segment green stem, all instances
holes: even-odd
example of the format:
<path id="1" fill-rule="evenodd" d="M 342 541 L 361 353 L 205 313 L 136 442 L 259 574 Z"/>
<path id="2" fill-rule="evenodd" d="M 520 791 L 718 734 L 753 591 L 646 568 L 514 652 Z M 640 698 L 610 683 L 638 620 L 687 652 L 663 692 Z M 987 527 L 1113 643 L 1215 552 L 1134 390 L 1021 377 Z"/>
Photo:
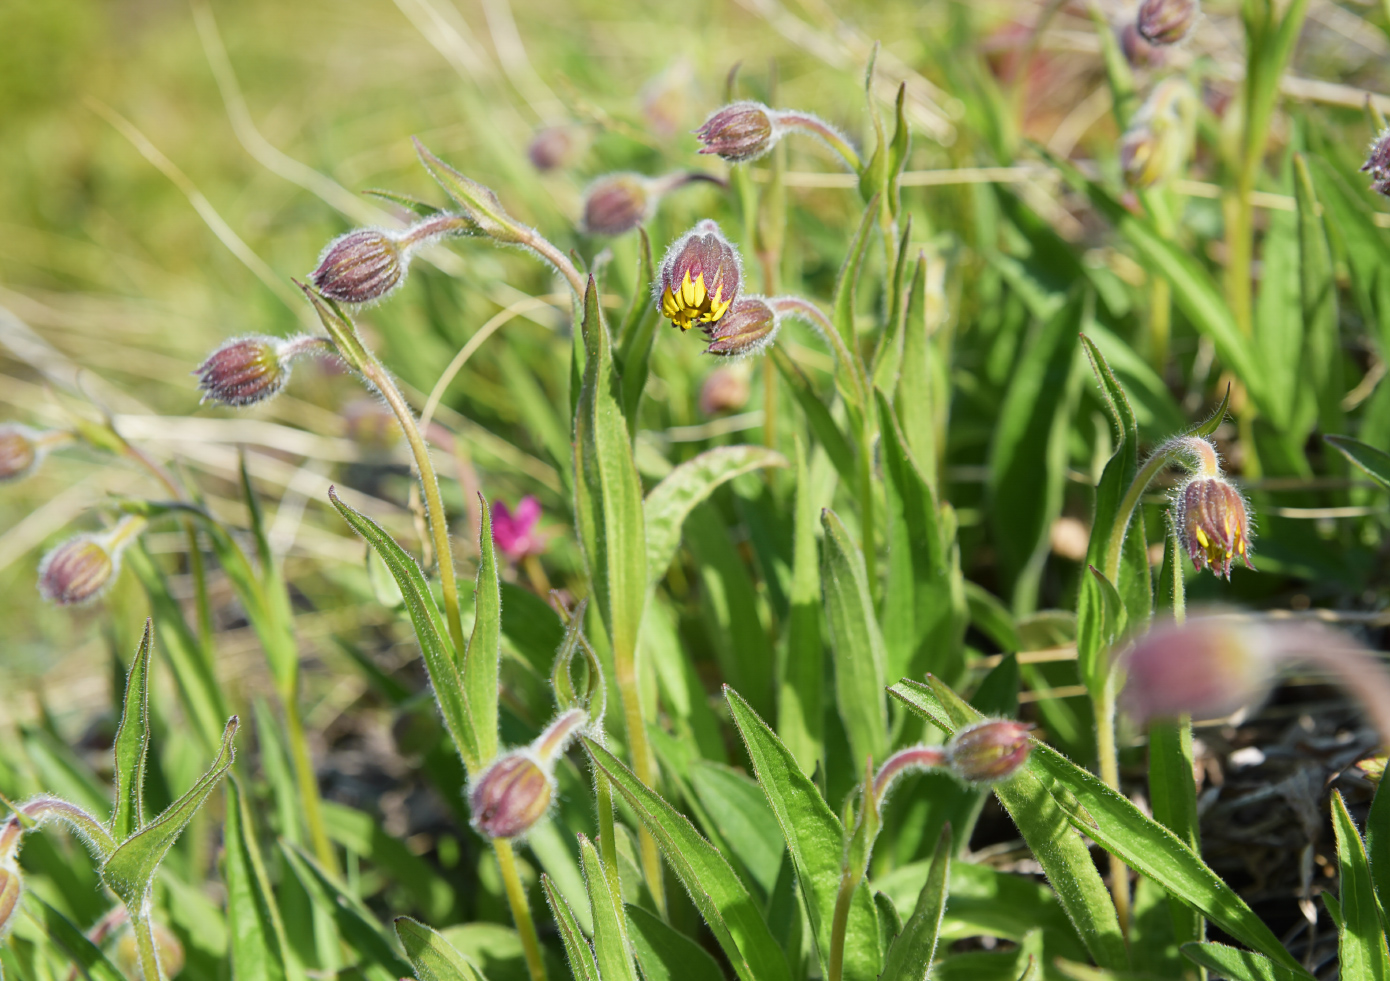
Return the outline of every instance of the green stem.
<path id="1" fill-rule="evenodd" d="M 317 859 L 323 867 L 336 875 L 338 871 L 337 855 L 326 832 L 317 780 L 298 707 L 296 683 L 293 690 L 280 692 L 284 706 L 289 746 L 304 813 L 303 817 L 309 831 L 310 841 Z"/>
<path id="2" fill-rule="evenodd" d="M 848 869 L 842 873 L 833 914 L 827 981 L 842 981 L 844 949 L 849 915 L 854 892 L 858 884 L 851 876 Z"/>
<path id="3" fill-rule="evenodd" d="M 824 121 L 812 115 L 795 112 L 782 111 L 775 114 L 778 123 L 821 139 L 839 154 L 848 167 L 857 174 L 863 170 L 863 164 L 859 154 L 843 135 Z"/>
<path id="4" fill-rule="evenodd" d="M 502 876 L 511 910 L 522 944 L 529 975 L 532 981 L 545 981 L 546 975 L 540 944 L 535 925 L 530 912 L 527 898 L 516 867 L 514 852 L 510 841 L 506 839 L 493 839 L 494 850 Z"/>
<path id="5" fill-rule="evenodd" d="M 623 708 L 625 728 L 634 771 L 642 783 L 655 790 L 655 762 L 647 736 L 640 698 L 635 659 L 632 651 L 621 651 L 615 648 L 614 653 L 616 678 Z M 664 918 L 666 909 L 663 876 L 660 853 L 655 839 L 644 826 L 639 833 L 640 857 L 644 875 L 654 902 Z"/>
<path id="6" fill-rule="evenodd" d="M 164 981 L 164 974 L 161 967 L 147 909 L 139 912 L 129 910 L 131 928 L 135 939 L 141 971 L 144 981 Z"/>
<path id="7" fill-rule="evenodd" d="M 621 895 L 611 783 L 603 772 L 595 769 L 595 794 L 598 810 L 600 851 L 603 861 L 605 871 L 609 878 L 609 887 L 614 895 Z"/>
<path id="8" fill-rule="evenodd" d="M 1116 730 L 1116 674 L 1113 670 L 1108 672 L 1101 692 L 1093 698 L 1096 721 L 1097 752 L 1101 779 L 1109 788 L 1120 791 L 1120 779 Z M 1111 890 L 1121 930 L 1126 934 L 1128 930 L 1130 903 L 1128 876 L 1128 868 L 1122 860 L 1110 854 Z"/>

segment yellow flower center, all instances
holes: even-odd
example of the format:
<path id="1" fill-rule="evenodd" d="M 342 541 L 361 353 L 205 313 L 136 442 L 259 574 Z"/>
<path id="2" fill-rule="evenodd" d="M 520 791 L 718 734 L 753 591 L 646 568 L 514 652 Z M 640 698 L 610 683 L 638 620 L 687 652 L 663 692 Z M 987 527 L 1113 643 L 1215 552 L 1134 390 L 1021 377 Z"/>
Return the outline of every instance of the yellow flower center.
<path id="1" fill-rule="evenodd" d="M 673 290 L 669 287 L 664 291 L 661 300 L 661 307 L 663 315 L 684 331 L 697 324 L 717 322 L 728 310 L 732 301 L 723 299 L 723 284 L 717 286 L 712 296 L 707 292 L 702 271 L 693 281 L 687 270 L 678 289 Z"/>

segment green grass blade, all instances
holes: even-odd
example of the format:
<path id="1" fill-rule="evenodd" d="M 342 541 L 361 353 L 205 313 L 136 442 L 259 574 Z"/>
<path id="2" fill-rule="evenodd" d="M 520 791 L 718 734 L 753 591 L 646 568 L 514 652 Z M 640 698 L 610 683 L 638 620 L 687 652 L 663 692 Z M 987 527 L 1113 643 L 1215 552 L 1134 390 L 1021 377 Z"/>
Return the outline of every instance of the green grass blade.
<path id="1" fill-rule="evenodd" d="M 1184 955 L 1194 962 L 1232 981 L 1306 981 L 1306 975 L 1275 962 L 1260 954 L 1217 943 L 1205 942 L 1184 944 L 1181 949 Z"/>
<path id="2" fill-rule="evenodd" d="M 800 368 L 779 347 L 774 346 L 769 353 L 781 376 L 787 383 L 801 408 L 816 439 L 825 450 L 838 473 L 848 486 L 855 486 L 858 479 L 854 449 L 845 434 Z"/>
<path id="3" fill-rule="evenodd" d="M 1327 435 L 1324 439 L 1383 487 L 1390 489 L 1390 454 L 1353 438 L 1341 435 Z"/>
<path id="4" fill-rule="evenodd" d="M 501 598 L 490 511 L 486 500 L 479 494 L 481 525 L 479 561 L 475 585 L 475 616 L 473 630 L 460 666 L 464 702 L 472 729 L 478 762 L 484 766 L 498 754 L 498 683 L 501 631 Z"/>
<path id="5" fill-rule="evenodd" d="M 1323 432 L 1334 432 L 1343 428 L 1344 416 L 1341 404 L 1343 389 L 1337 294 L 1334 265 L 1319 203 L 1306 157 L 1294 154 L 1294 183 L 1298 225 L 1300 306 L 1305 330 L 1305 362 L 1303 368 L 1318 406 L 1318 423 Z"/>
<path id="6" fill-rule="evenodd" d="M 741 981 L 790 981 L 786 959 L 747 889 L 718 851 L 696 831 L 687 819 L 637 779 L 631 771 L 599 744 L 586 737 L 583 741 L 595 765 L 611 782 L 656 840 L 662 852 L 711 929 Z"/>
<path id="7" fill-rule="evenodd" d="M 333 841 L 376 866 L 378 870 L 388 876 L 411 896 L 411 901 L 435 921 L 447 921 L 455 903 L 454 889 L 428 862 L 418 856 L 403 842 L 387 833 L 371 814 L 331 801 L 324 801 L 323 815 L 326 831 Z"/>
<path id="8" fill-rule="evenodd" d="M 626 908 L 630 935 L 634 951 L 645 981 L 723 981 L 723 974 L 714 958 L 697 943 L 674 929 L 652 913 L 638 906 L 628 904 Z"/>
<path id="9" fill-rule="evenodd" d="M 275 898 L 269 887 L 253 828 L 250 810 L 237 782 L 232 780 L 228 789 L 224 837 L 223 878 L 227 894 L 226 903 L 233 977 L 240 981 L 283 981 L 290 975 L 286 963 L 287 946 Z"/>
<path id="10" fill-rule="evenodd" d="M 580 928 L 573 912 L 548 875 L 542 874 L 541 883 L 553 916 L 558 926 L 573 977 L 577 981 L 601 981 L 593 951 Z"/>
<path id="11" fill-rule="evenodd" d="M 43 927 L 49 938 L 59 948 L 78 966 L 89 981 L 126 981 L 126 977 L 86 935 L 62 913 L 41 898 L 31 893 L 29 902 L 36 904 L 40 912 Z"/>
<path id="12" fill-rule="evenodd" d="M 947 899 L 950 867 L 951 835 L 950 828 L 945 828 L 939 838 L 928 877 L 920 895 L 914 912 L 888 953 L 881 981 L 925 981 L 935 956 Z"/>
<path id="13" fill-rule="evenodd" d="M 637 975 L 631 952 L 627 931 L 627 921 L 621 896 L 615 886 L 617 879 L 616 870 L 606 870 L 596 848 L 587 836 L 579 835 L 579 848 L 594 922 L 593 949 L 599 974 L 604 981 L 637 981 Z"/>
<path id="14" fill-rule="evenodd" d="M 147 618 L 142 639 L 128 674 L 123 712 L 113 745 L 114 766 L 113 775 L 115 801 L 110 826 L 114 839 L 119 842 L 124 841 L 144 823 L 143 789 L 150 734 L 149 701 L 149 670 L 152 647 L 152 622 Z"/>
<path id="15" fill-rule="evenodd" d="M 704 811 L 727 846 L 726 853 L 736 859 L 765 897 L 770 897 L 777 880 L 784 846 L 780 828 L 757 783 L 738 770 L 719 764 L 701 760 L 691 766 L 688 773 L 689 782 Z"/>
<path id="16" fill-rule="evenodd" d="M 817 520 L 821 502 L 817 500 L 803 440 L 798 432 L 794 438 L 796 461 L 796 489 L 794 506 L 793 555 L 787 631 L 778 666 L 777 729 L 782 741 L 796 759 L 803 773 L 811 774 L 824 759 L 824 648 L 821 631 L 821 622 Z"/>
<path id="17" fill-rule="evenodd" d="M 1390 974 L 1390 954 L 1373 885 L 1369 861 L 1359 832 L 1347 809 L 1340 792 L 1334 791 L 1331 797 L 1332 819 L 1335 833 L 1340 874 L 1338 899 L 1342 914 L 1339 943 L 1339 961 L 1341 976 L 1346 981 L 1384 981 Z"/>
<path id="18" fill-rule="evenodd" d="M 415 972 L 418 981 L 485 981 L 469 961 L 435 930 L 408 917 L 399 917 L 395 922 L 396 934 Z"/>

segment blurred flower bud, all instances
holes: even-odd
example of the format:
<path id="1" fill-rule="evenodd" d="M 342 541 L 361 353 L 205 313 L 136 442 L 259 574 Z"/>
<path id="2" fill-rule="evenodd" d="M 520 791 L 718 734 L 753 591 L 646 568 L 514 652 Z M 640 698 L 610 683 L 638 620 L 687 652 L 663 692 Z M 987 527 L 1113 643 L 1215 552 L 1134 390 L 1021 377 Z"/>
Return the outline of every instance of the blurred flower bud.
<path id="1" fill-rule="evenodd" d="M 739 299 L 728 314 L 716 323 L 707 325 L 702 328 L 711 341 L 706 349 L 706 353 L 729 357 L 748 357 L 762 353 L 773 343 L 780 328 L 781 319 L 770 305 L 761 297 L 750 296 Z"/>
<path id="2" fill-rule="evenodd" d="M 722 413 L 739 411 L 747 404 L 751 390 L 747 371 L 740 365 L 728 365 L 716 369 L 706 377 L 699 394 L 699 408 L 705 416 L 714 416 Z M 729 319 L 738 314 L 736 310 Z"/>
<path id="3" fill-rule="evenodd" d="M 656 203 L 656 198 L 650 191 L 648 180 L 640 175 L 628 173 L 616 173 L 602 176 L 590 184 L 584 195 L 582 224 L 585 232 L 598 235 L 615 236 L 631 231 L 650 218 Z"/>
<path id="4" fill-rule="evenodd" d="M 546 172 L 562 168 L 570 164 L 580 150 L 582 141 L 582 131 L 579 127 L 568 124 L 543 126 L 536 132 L 527 150 L 528 159 L 538 171 Z"/>
<path id="5" fill-rule="evenodd" d="M 1170 78 L 1159 84 L 1134 116 L 1122 140 L 1120 150 L 1121 164 L 1127 184 L 1137 189 L 1148 189 L 1161 182 L 1177 178 L 1181 174 L 1190 153 L 1197 112 L 1197 97 L 1189 84 L 1181 78 Z"/>
<path id="6" fill-rule="evenodd" d="M 1248 568 L 1254 569 L 1249 556 L 1249 525 L 1244 499 L 1232 485 L 1220 476 L 1200 476 L 1191 480 L 1177 495 L 1175 516 L 1181 539 L 1196 569 L 1208 568 L 1215 574 L 1229 580 L 1233 558 L 1239 557 Z"/>
<path id="7" fill-rule="evenodd" d="M 157 921 L 151 921 L 151 928 L 160 967 L 164 977 L 174 978 L 182 971 L 185 964 L 185 954 L 182 944 L 168 927 Z M 121 933 L 114 950 L 116 966 L 128 977 L 141 977 L 141 972 L 138 952 L 133 930 L 127 929 Z"/>
<path id="8" fill-rule="evenodd" d="M 702 145 L 700 154 L 714 154 L 731 163 L 740 163 L 755 160 L 770 151 L 782 135 L 774 120 L 774 115 L 768 107 L 755 101 L 739 101 L 723 107 L 713 113 L 695 133 Z"/>
<path id="9" fill-rule="evenodd" d="M 240 407 L 264 401 L 277 395 L 290 379 L 292 361 L 297 357 L 314 350 L 326 350 L 329 344 L 326 339 L 309 335 L 297 335 L 285 340 L 261 335 L 251 335 L 228 341 L 214 351 L 195 372 L 199 377 L 199 387 L 203 394 L 201 402 L 213 401 L 224 405 Z"/>
<path id="10" fill-rule="evenodd" d="M 1198 0 L 1142 0 L 1136 17 L 1135 26 L 1140 36 L 1151 44 L 1163 46 L 1175 44 L 1183 40 L 1190 32 L 1200 15 L 1200 6 Z"/>
<path id="11" fill-rule="evenodd" d="M 1161 48 L 1150 43 L 1141 35 L 1135 22 L 1127 21 L 1119 31 L 1119 44 L 1129 65 L 1134 68 L 1156 67 L 1165 61 L 1165 53 Z"/>
<path id="12" fill-rule="evenodd" d="M 1125 711 L 1139 722 L 1188 714 L 1199 719 L 1225 718 L 1246 705 L 1262 699 L 1272 684 L 1277 666 L 1268 626 L 1231 617 L 1193 617 L 1183 625 L 1170 622 L 1155 626 L 1124 655 L 1122 663 L 1127 675 L 1120 702 Z"/>
<path id="13" fill-rule="evenodd" d="M 491 838 L 512 838 L 522 835 L 547 813 L 553 796 L 554 786 L 553 771 L 556 760 L 571 740 L 588 721 L 588 713 L 581 709 L 573 709 L 559 715 L 530 746 L 503 754 L 486 768 L 469 792 L 472 825 L 479 833 Z"/>
<path id="14" fill-rule="evenodd" d="M 110 530 L 96 534 L 81 534 L 65 541 L 46 554 L 40 563 L 38 573 L 40 594 L 46 599 L 59 605 L 74 605 L 88 602 L 101 593 L 114 579 L 119 567 L 121 552 L 135 539 L 146 524 L 145 518 L 128 515 Z"/>
<path id="15" fill-rule="evenodd" d="M 733 246 L 722 234 L 714 221 L 704 220 L 671 245 L 664 258 L 654 286 L 654 293 L 664 316 L 683 331 L 695 325 L 717 324 L 738 298 L 741 279 L 740 257 Z"/>
<path id="16" fill-rule="evenodd" d="M 528 494 L 520 500 L 514 512 L 501 500 L 494 501 L 492 508 L 492 526 L 494 542 L 510 560 L 516 561 L 530 554 L 537 554 L 544 549 L 544 541 L 535 531 L 542 513 L 538 499 Z"/>
<path id="17" fill-rule="evenodd" d="M 310 276 L 311 283 L 325 296 L 346 303 L 359 304 L 379 300 L 397 287 L 405 279 L 408 263 L 408 253 L 401 247 L 398 234 L 387 230 L 374 228 L 364 228 L 351 231 L 330 242 L 321 255 L 318 266 Z"/>
<path id="18" fill-rule="evenodd" d="M 70 433 L 59 431 L 40 431 L 21 424 L 12 423 L 0 425 L 0 482 L 26 477 L 36 469 L 50 449 L 71 441 L 73 437 Z"/>
<path id="19" fill-rule="evenodd" d="M 990 720 L 977 723 L 957 731 L 945 748 L 946 765 L 955 776 L 969 783 L 993 783 L 1009 778 L 1027 761 L 1031 748 L 1030 725 L 1012 720 Z"/>
<path id="20" fill-rule="evenodd" d="M 1378 135 L 1369 148 L 1367 160 L 1360 171 L 1370 173 L 1372 181 L 1371 188 L 1383 195 L 1390 196 L 1390 128 L 1386 128 Z"/>

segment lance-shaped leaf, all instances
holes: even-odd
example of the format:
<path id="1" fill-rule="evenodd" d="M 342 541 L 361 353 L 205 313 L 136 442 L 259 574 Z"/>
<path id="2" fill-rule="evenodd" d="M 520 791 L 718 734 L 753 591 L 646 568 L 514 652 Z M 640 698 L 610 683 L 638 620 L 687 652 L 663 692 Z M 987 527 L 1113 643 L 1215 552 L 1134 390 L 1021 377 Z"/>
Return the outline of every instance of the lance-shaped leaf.
<path id="1" fill-rule="evenodd" d="M 269 883 L 254 832 L 251 811 L 234 777 L 229 786 L 224 834 L 223 879 L 227 894 L 227 914 L 233 975 L 239 981 L 284 981 L 288 977 L 303 977 L 296 962 L 292 969 L 287 962 L 288 945 L 276 900 Z"/>
<path id="2" fill-rule="evenodd" d="M 1283 965 L 1274 962 L 1260 954 L 1217 943 L 1202 942 L 1184 944 L 1181 949 L 1184 955 L 1194 962 L 1234 981 L 1294 981 L 1307 977 Z"/>
<path id="3" fill-rule="evenodd" d="M 621 896 L 614 887 L 617 881 L 617 870 L 606 870 L 596 848 L 587 836 L 579 835 L 581 857 L 594 924 L 593 949 L 600 976 L 606 981 L 638 981 L 627 932 L 627 921 Z"/>
<path id="4" fill-rule="evenodd" d="M 651 301 L 651 285 L 654 275 L 650 242 L 645 226 L 639 226 L 640 249 L 637 276 L 631 303 L 619 331 L 616 361 L 621 377 L 623 411 L 631 434 L 636 434 L 638 414 L 649 373 L 649 363 L 657 326 L 661 318 L 657 306 Z"/>
<path id="5" fill-rule="evenodd" d="M 924 981 L 935 956 L 947 899 L 950 867 L 951 833 L 948 826 L 943 831 L 938 841 L 929 874 L 912 916 L 889 950 L 881 981 Z"/>
<path id="6" fill-rule="evenodd" d="M 768 352 L 781 376 L 788 384 L 795 399 L 802 408 L 810 428 L 843 480 L 853 487 L 858 477 L 855 465 L 855 453 L 842 429 L 832 416 L 829 408 L 822 402 L 804 373 L 777 345 Z"/>
<path id="7" fill-rule="evenodd" d="M 837 366 L 837 376 L 843 391 L 853 404 L 862 407 L 862 390 L 846 375 L 863 370 L 859 364 L 855 319 L 856 293 L 866 250 L 877 221 L 881 198 L 876 192 L 868 202 L 861 221 L 850 244 L 844 261 L 837 277 L 832 303 L 832 321 L 855 363 Z"/>
<path id="8" fill-rule="evenodd" d="M 796 459 L 792 576 L 786 637 L 779 654 L 778 669 L 777 725 L 781 739 L 796 758 L 803 773 L 812 774 L 824 757 L 823 733 L 824 723 L 824 650 L 821 627 L 817 518 L 822 502 L 818 500 L 801 434 L 794 435 Z"/>
<path id="9" fill-rule="evenodd" d="M 141 642 L 128 674 L 123 712 L 113 745 L 115 802 L 110 825 L 114 840 L 123 842 L 143 824 L 143 788 L 150 733 L 148 696 L 149 684 L 149 669 L 152 647 L 152 622 L 147 617 Z"/>
<path id="10" fill-rule="evenodd" d="M 329 499 L 353 528 L 375 550 L 399 586 L 406 608 L 411 618 L 441 714 L 458 751 L 471 770 L 482 762 L 474 726 L 469 716 L 462 677 L 443 617 L 435 603 L 427 581 L 412 557 L 407 553 L 375 522 L 343 503 L 330 487 Z"/>
<path id="11" fill-rule="evenodd" d="M 126 981 L 126 977 L 86 935 L 62 913 L 41 898 L 31 893 L 28 902 L 37 904 L 41 915 L 43 927 L 50 940 L 78 966 L 88 981 Z"/>
<path id="12" fill-rule="evenodd" d="M 1385 488 L 1390 489 L 1390 455 L 1382 450 L 1350 437 L 1341 435 L 1324 435 L 1324 440 L 1334 447 L 1360 469 Z"/>
<path id="13" fill-rule="evenodd" d="M 724 976 L 714 958 L 696 942 L 668 925 L 658 917 L 639 906 L 630 905 L 626 907 L 633 949 L 646 981 L 723 981 Z"/>
<path id="14" fill-rule="evenodd" d="M 684 522 L 694 508 L 709 497 L 717 487 L 742 474 L 764 467 L 786 467 L 789 461 L 781 454 L 761 446 L 742 445 L 715 448 L 704 452 L 678 466 L 648 493 L 643 506 L 646 532 L 647 572 L 655 580 L 665 575 L 678 548 Z"/>
<path id="15" fill-rule="evenodd" d="M 716 848 L 697 833 L 691 822 L 644 784 L 615 757 L 595 741 L 584 736 L 584 744 L 595 766 L 607 776 L 653 837 L 717 939 L 741 981 L 791 981 L 786 959 L 746 887 Z"/>
<path id="16" fill-rule="evenodd" d="M 641 485 L 633 456 L 607 325 L 600 308 L 597 285 L 590 276 L 584 304 L 585 371 L 575 421 L 575 486 L 576 526 L 595 598 L 618 664 L 631 663 L 635 653 L 647 586 L 647 547 Z"/>
<path id="17" fill-rule="evenodd" d="M 1339 960 L 1341 976 L 1349 981 L 1384 981 L 1390 974 L 1390 954 L 1373 885 L 1367 854 L 1359 832 L 1348 811 L 1340 793 L 1334 791 L 1331 798 L 1332 819 L 1336 838 L 1340 877 L 1338 898 L 1342 915 L 1339 942 Z"/>
<path id="18" fill-rule="evenodd" d="M 396 934 L 415 972 L 418 981 L 485 981 L 472 964 L 440 934 L 428 926 L 407 917 L 400 917 L 395 920 Z"/>
<path id="19" fill-rule="evenodd" d="M 786 747 L 738 693 L 726 686 L 724 692 L 730 712 L 748 751 L 756 775 L 786 841 L 809 918 L 823 969 L 828 965 L 831 924 L 841 876 L 845 832 L 841 822 Z M 868 882 L 860 882 L 850 908 L 844 964 L 844 977 L 875 979 L 879 971 L 877 916 Z"/>
<path id="20" fill-rule="evenodd" d="M 228 722 L 223 734 L 221 751 L 211 767 L 188 792 L 120 845 L 105 863 L 100 873 L 104 882 L 132 911 L 142 911 L 160 863 L 231 765 L 235 755 L 233 742 L 238 725 L 237 717 L 233 716 Z"/>
<path id="21" fill-rule="evenodd" d="M 576 981 L 601 981 L 593 951 L 583 933 L 573 912 L 548 875 L 542 874 L 541 883 L 560 933 L 572 973 Z"/>
<path id="22" fill-rule="evenodd" d="M 425 168 L 447 194 L 463 209 L 465 216 L 476 222 L 478 231 L 500 241 L 517 241 L 514 222 L 506 212 L 496 194 L 489 188 L 467 177 L 434 155 L 417 139 L 412 139 L 417 155 Z"/>
<path id="23" fill-rule="evenodd" d="M 821 513 L 825 532 L 822 562 L 822 590 L 834 663 L 838 706 L 857 769 L 869 757 L 881 762 L 887 756 L 887 708 L 884 694 L 886 663 L 884 644 L 871 599 L 863 558 L 838 516 L 828 509 Z"/>
<path id="24" fill-rule="evenodd" d="M 479 563 L 475 585 L 475 616 L 474 625 L 460 669 L 464 698 L 479 763 L 485 764 L 498 754 L 498 680 L 501 632 L 501 597 L 489 506 L 480 493 L 481 532 L 479 546 Z"/>

